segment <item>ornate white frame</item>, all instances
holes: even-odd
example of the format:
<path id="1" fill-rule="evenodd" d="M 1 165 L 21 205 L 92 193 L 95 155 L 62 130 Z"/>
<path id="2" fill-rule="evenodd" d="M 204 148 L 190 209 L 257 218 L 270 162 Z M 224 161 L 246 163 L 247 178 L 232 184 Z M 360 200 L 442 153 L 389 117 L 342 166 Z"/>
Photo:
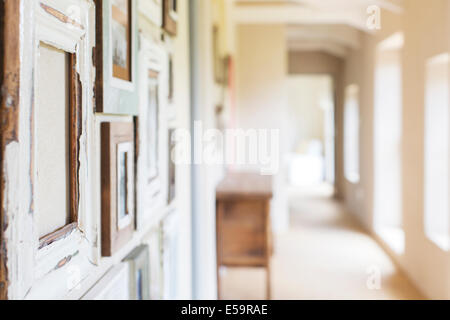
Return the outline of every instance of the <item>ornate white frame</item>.
<path id="1" fill-rule="evenodd" d="M 10 281 L 8 295 L 10 299 L 50 299 L 65 297 L 86 278 L 94 266 L 92 261 L 96 260 L 96 244 L 98 240 L 98 220 L 94 210 L 90 207 L 92 194 L 91 183 L 88 173 L 91 169 L 92 163 L 87 160 L 91 145 L 89 137 L 93 129 L 93 70 L 92 51 L 95 44 L 95 6 L 92 0 L 41 0 L 39 1 L 22 1 L 21 16 L 22 43 L 21 48 L 21 86 L 20 93 L 21 101 L 19 117 L 19 141 L 17 147 L 16 161 L 19 168 L 18 176 L 12 177 L 12 182 L 8 189 L 8 199 L 17 210 L 9 212 L 10 222 L 8 230 L 8 266 Z M 79 156 L 80 167 L 79 172 L 79 207 L 77 227 L 65 236 L 42 248 L 39 248 L 39 235 L 37 231 L 33 200 L 35 188 L 33 184 L 35 173 L 33 169 L 34 149 L 33 115 L 37 108 L 34 104 L 34 90 L 37 79 L 38 49 L 41 41 L 62 50 L 76 55 L 76 67 L 82 87 L 82 130 L 79 142 L 80 147 Z"/>

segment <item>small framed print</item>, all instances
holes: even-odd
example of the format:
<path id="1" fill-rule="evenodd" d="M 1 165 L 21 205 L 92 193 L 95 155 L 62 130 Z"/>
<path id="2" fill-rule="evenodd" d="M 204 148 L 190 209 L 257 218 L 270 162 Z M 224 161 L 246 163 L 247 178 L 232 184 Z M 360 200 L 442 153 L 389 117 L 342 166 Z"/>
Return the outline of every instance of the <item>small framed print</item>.
<path id="1" fill-rule="evenodd" d="M 149 249 L 147 245 L 141 245 L 132 251 L 123 261 L 129 264 L 129 282 L 130 300 L 150 300 L 149 289 L 150 282 L 149 277 L 150 276 L 149 269 Z"/>
<path id="2" fill-rule="evenodd" d="M 132 213 L 134 210 L 134 168 L 133 164 L 134 160 L 133 144 L 129 142 L 117 144 L 117 162 L 116 169 L 117 171 L 116 176 L 118 180 L 117 187 L 117 208 L 118 212 L 117 216 L 117 226 L 119 230 L 127 228 L 131 224 Z"/>
<path id="3" fill-rule="evenodd" d="M 163 27 L 166 32 L 173 36 L 176 36 L 177 32 L 177 25 L 178 15 L 177 11 L 178 9 L 178 5 L 177 0 L 163 0 Z"/>
<path id="4" fill-rule="evenodd" d="M 137 22 L 137 8 L 136 1 L 132 0 L 111 0 L 107 1 L 95 0 L 96 6 L 96 48 L 95 52 L 96 74 L 96 87 L 95 91 L 96 95 L 96 112 L 112 114 L 138 115 L 137 65 L 138 55 L 137 45 L 138 41 Z"/>
<path id="5" fill-rule="evenodd" d="M 83 300 L 119 300 L 121 301 L 130 300 L 130 270 L 129 272 L 130 267 L 128 263 L 120 263 L 107 272 L 105 276 L 99 280 L 95 286 L 90 289 L 82 299 Z"/>
<path id="6" fill-rule="evenodd" d="M 131 0 L 111 0 L 112 3 L 111 8 L 111 36 L 113 76 L 115 78 L 130 82 L 132 77 L 131 70 L 131 52 L 132 54 L 131 45 L 132 36 L 131 27 L 132 23 L 131 22 L 132 17 L 131 12 Z"/>
<path id="7" fill-rule="evenodd" d="M 131 237 L 134 230 L 135 212 L 135 159 L 134 136 L 134 127 L 133 123 L 102 123 L 101 126 L 101 191 L 101 197 L 102 231 L 101 235 L 102 241 L 102 256 L 111 256 L 124 245 L 126 244 Z"/>
<path id="8" fill-rule="evenodd" d="M 162 27 L 163 16 L 162 15 L 163 12 L 162 7 L 162 0 L 138 0 L 138 6 L 140 13 L 141 13 L 151 22 L 156 26 L 158 27 Z"/>

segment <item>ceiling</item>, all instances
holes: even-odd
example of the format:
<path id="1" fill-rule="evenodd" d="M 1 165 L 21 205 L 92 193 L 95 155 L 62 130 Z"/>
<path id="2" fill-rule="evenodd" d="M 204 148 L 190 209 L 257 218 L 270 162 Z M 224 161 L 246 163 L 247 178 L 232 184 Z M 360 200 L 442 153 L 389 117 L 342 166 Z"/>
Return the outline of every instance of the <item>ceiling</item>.
<path id="1" fill-rule="evenodd" d="M 323 51 L 344 58 L 351 49 L 359 48 L 361 32 L 370 32 L 366 25 L 369 14 L 367 10 L 371 6 L 375 5 L 382 9 L 391 11 L 399 14 L 403 12 L 403 0 L 234 0 L 233 19 L 235 23 L 242 24 L 262 23 L 269 24 L 287 24 L 288 50 L 295 51 Z"/>

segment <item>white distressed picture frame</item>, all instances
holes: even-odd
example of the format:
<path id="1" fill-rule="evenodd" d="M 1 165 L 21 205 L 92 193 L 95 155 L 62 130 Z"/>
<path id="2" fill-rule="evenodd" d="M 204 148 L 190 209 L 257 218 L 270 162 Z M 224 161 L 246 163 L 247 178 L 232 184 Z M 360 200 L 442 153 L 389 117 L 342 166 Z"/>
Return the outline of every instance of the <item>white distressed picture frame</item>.
<path id="1" fill-rule="evenodd" d="M 167 103 L 167 74 L 166 63 L 167 55 L 162 46 L 152 41 L 141 35 L 140 39 L 141 47 L 139 58 L 140 64 L 139 68 L 140 72 L 140 87 L 139 112 L 140 116 L 139 127 L 139 137 L 146 137 L 147 127 L 146 121 L 148 110 L 149 71 L 152 70 L 158 73 L 159 103 L 158 124 L 158 176 L 149 182 L 148 180 L 149 174 L 147 166 L 147 149 L 149 146 L 140 139 L 138 166 L 138 199 L 137 228 L 141 229 L 149 224 L 156 225 L 165 213 L 165 200 L 167 196 L 167 177 L 163 174 L 167 169 L 167 123 L 166 119 Z"/>
<path id="2" fill-rule="evenodd" d="M 17 202 L 17 208 L 8 230 L 9 234 L 8 266 L 10 279 L 9 299 L 51 299 L 65 297 L 87 277 L 94 266 L 91 261 L 95 260 L 96 252 L 95 244 L 98 238 L 97 216 L 89 205 L 92 192 L 88 174 L 89 169 L 88 154 L 91 147 L 89 139 L 93 122 L 93 78 L 92 49 L 95 44 L 95 7 L 92 0 L 41 0 L 39 1 L 24 1 L 22 10 L 21 23 L 25 31 L 23 35 L 23 46 L 21 50 L 21 68 L 23 75 L 21 90 L 21 105 L 19 117 L 20 153 L 18 164 L 22 169 L 14 184 L 20 187 L 11 192 L 21 193 L 11 200 Z M 79 142 L 79 202 L 77 227 L 65 236 L 40 249 L 36 215 L 33 205 L 34 186 L 32 182 L 36 171 L 33 168 L 34 150 L 31 146 L 35 143 L 34 128 L 31 124 L 34 114 L 39 106 L 34 105 L 33 92 L 38 78 L 37 69 L 39 60 L 38 51 L 41 42 L 75 55 L 77 63 L 76 68 L 82 86 L 82 130 Z M 20 199 L 30 199 L 29 203 Z"/>

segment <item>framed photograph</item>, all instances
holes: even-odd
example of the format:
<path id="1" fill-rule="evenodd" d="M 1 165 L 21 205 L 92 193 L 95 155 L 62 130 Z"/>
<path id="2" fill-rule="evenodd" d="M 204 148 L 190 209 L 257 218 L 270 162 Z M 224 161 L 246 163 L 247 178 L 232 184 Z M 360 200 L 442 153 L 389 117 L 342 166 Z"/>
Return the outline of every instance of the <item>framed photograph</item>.
<path id="1" fill-rule="evenodd" d="M 150 283 L 149 276 L 149 249 L 147 245 L 141 245 L 132 251 L 123 261 L 129 264 L 129 282 L 130 300 L 150 300 L 149 287 Z"/>
<path id="2" fill-rule="evenodd" d="M 132 142 L 126 142 L 117 144 L 117 153 L 116 157 L 117 161 L 116 170 L 116 176 L 118 180 L 116 193 L 117 195 L 117 208 L 118 212 L 117 217 L 117 226 L 119 230 L 125 229 L 130 225 L 134 210 L 134 164 L 134 155 Z"/>
<path id="3" fill-rule="evenodd" d="M 169 141 L 168 148 L 168 204 L 170 205 L 174 200 L 176 196 L 176 165 L 174 157 L 175 157 L 175 153 L 176 141 L 175 137 L 176 129 L 170 128 L 168 134 L 168 143 Z"/>
<path id="4" fill-rule="evenodd" d="M 140 13 L 147 19 L 156 26 L 158 27 L 162 27 L 163 16 L 162 15 L 163 11 L 162 6 L 162 0 L 138 0 L 138 8 Z"/>
<path id="5" fill-rule="evenodd" d="M 112 3 L 111 8 L 112 15 L 111 16 L 111 30 L 112 40 L 111 38 L 112 52 L 113 77 L 130 82 L 131 80 L 131 41 L 132 37 L 131 26 L 131 0 L 111 0 Z"/>
<path id="6" fill-rule="evenodd" d="M 127 243 L 132 236 L 134 230 L 135 214 L 135 159 L 134 136 L 134 127 L 133 123 L 119 122 L 114 123 L 101 123 L 101 186 L 102 190 L 101 199 L 102 232 L 101 237 L 103 256 L 111 256 L 124 245 Z"/>
<path id="7" fill-rule="evenodd" d="M 81 300 L 119 300 L 121 301 L 130 300 L 132 294 L 130 294 L 130 265 L 127 263 L 120 263 L 108 271 L 105 276 L 98 281 L 84 296 Z"/>
<path id="8" fill-rule="evenodd" d="M 96 107 L 95 111 L 99 113 L 133 115 L 138 115 L 137 61 L 138 57 L 137 7 L 136 1 L 130 0 L 113 0 L 107 1 L 95 0 L 96 6 L 96 48 L 95 52 L 96 56 L 95 60 L 96 64 Z"/>
<path id="9" fill-rule="evenodd" d="M 163 29 L 168 33 L 173 36 L 176 36 L 177 32 L 177 27 L 178 13 L 177 15 L 178 5 L 177 0 L 163 0 Z"/>

